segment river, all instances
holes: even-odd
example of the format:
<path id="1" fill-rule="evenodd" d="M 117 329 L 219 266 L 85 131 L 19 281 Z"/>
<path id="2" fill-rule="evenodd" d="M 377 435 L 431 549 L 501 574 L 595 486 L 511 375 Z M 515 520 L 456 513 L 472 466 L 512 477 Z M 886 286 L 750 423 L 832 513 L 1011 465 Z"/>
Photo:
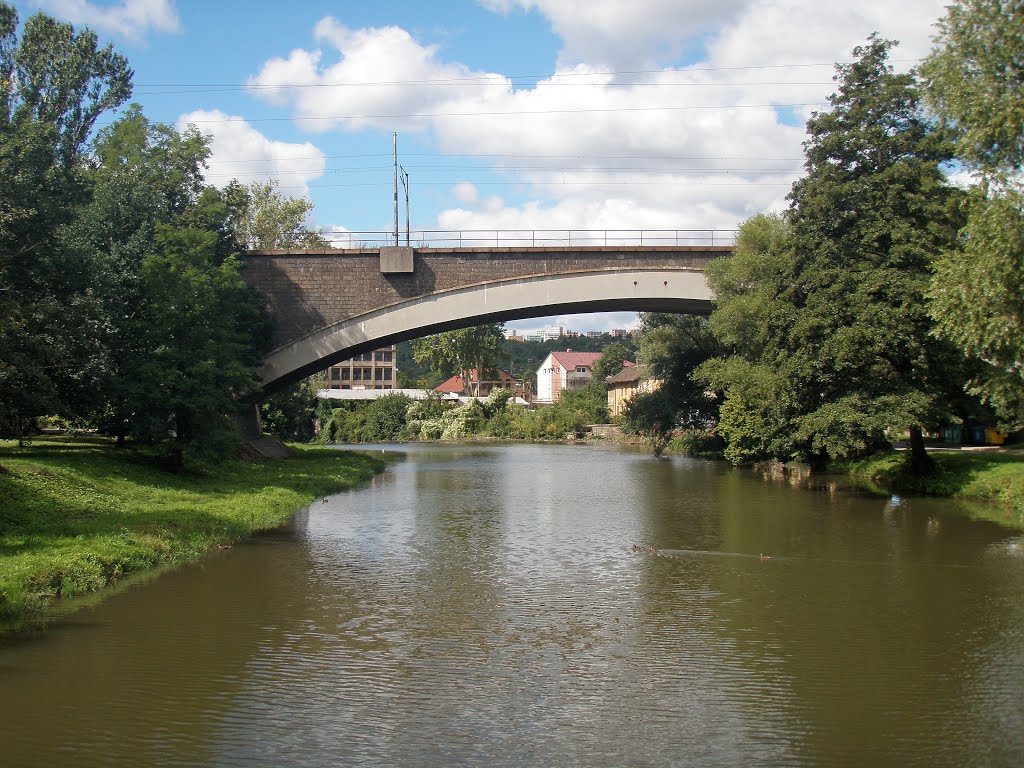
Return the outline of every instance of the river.
<path id="1" fill-rule="evenodd" d="M 0 764 L 7 766 L 343 766 L 1024 766 L 1024 537 L 989 523 L 970 521 L 942 500 L 872 498 L 769 482 L 721 464 L 677 458 L 662 460 L 616 448 L 563 445 L 410 445 L 371 486 L 316 502 L 287 527 L 215 554 L 204 561 L 125 588 L 106 600 L 70 613 L 41 636 L 0 648 Z"/>

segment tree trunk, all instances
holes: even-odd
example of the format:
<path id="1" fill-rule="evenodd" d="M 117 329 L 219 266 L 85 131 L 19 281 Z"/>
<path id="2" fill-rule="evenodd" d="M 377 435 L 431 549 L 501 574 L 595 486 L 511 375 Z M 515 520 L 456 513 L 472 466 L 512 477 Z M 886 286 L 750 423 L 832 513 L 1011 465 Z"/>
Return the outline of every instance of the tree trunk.
<path id="1" fill-rule="evenodd" d="M 915 426 L 910 428 L 910 448 L 911 456 L 910 461 L 911 473 L 919 475 L 926 474 L 932 471 L 935 467 L 934 462 L 927 452 L 925 448 L 922 430 L 920 426 Z"/>

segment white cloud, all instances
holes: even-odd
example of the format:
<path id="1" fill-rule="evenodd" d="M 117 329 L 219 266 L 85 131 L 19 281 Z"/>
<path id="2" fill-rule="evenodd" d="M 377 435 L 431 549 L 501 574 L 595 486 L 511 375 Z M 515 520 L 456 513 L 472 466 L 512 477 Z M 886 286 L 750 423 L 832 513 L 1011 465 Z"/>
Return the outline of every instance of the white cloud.
<path id="1" fill-rule="evenodd" d="M 124 0 L 114 5 L 99 5 L 89 0 L 36 0 L 36 4 L 54 15 L 75 24 L 81 24 L 135 41 L 141 40 L 150 30 L 166 33 L 178 33 L 183 30 L 172 0 Z"/>
<path id="2" fill-rule="evenodd" d="M 254 94 L 290 110 L 305 130 L 416 130 L 425 132 L 443 154 L 493 156 L 491 170 L 516 186 L 514 203 L 495 196 L 484 198 L 473 175 L 449 186 L 450 206 L 436 218 L 439 229 L 730 229 L 758 211 L 783 209 L 790 184 L 802 171 L 803 122 L 812 111 L 823 108 L 834 87 L 832 61 L 849 61 L 851 50 L 873 32 L 903 41 L 892 57 L 914 60 L 928 51 L 933 21 L 943 14 L 942 0 L 905 0 L 895 8 L 885 0 L 825 3 L 814 0 L 636 0 L 628 4 L 609 0 L 521 0 L 479 0 L 496 11 L 533 10 L 544 15 L 565 44 L 556 73 L 529 88 L 514 88 L 510 78 L 445 61 L 438 46 L 421 43 L 400 27 L 353 29 L 327 17 L 313 31 L 318 48 L 293 50 L 287 57 L 269 60 L 249 82 Z M 692 44 L 699 35 L 704 58 L 694 63 L 632 74 L 610 70 L 608 62 L 638 61 L 646 50 L 679 50 Z"/>
<path id="3" fill-rule="evenodd" d="M 327 160 L 322 151 L 310 142 L 292 143 L 271 140 L 254 128 L 242 118 L 228 115 L 218 110 L 199 110 L 180 116 L 176 125 L 180 131 L 192 123 L 200 132 L 211 136 L 211 155 L 208 165 L 207 181 L 218 186 L 226 186 L 233 178 L 242 183 L 276 178 L 283 192 L 295 196 L 307 194 L 309 182 L 323 175 Z"/>
<path id="4" fill-rule="evenodd" d="M 463 181 L 457 183 L 452 190 L 452 196 L 461 203 L 468 205 L 475 205 L 479 200 L 479 193 L 477 188 L 473 183 Z"/>
<path id="5" fill-rule="evenodd" d="M 619 0 L 479 0 L 480 4 L 494 11 L 507 14 L 516 9 L 539 12 L 549 20 L 553 30 L 565 43 L 560 56 L 563 61 L 607 65 L 622 69 L 647 65 L 676 58 L 689 45 L 697 44 L 711 29 L 728 22 L 749 0 L 633 0 L 626 2 Z"/>
<path id="6" fill-rule="evenodd" d="M 340 56 L 334 63 L 326 64 L 323 50 L 294 50 L 285 58 L 270 59 L 247 84 L 252 94 L 278 105 L 291 105 L 306 131 L 319 132 L 335 128 L 348 131 L 376 128 L 390 129 L 399 125 L 405 130 L 426 128 L 430 119 L 411 119 L 401 116 L 423 112 L 447 111 L 486 103 L 490 94 L 507 92 L 510 82 L 499 75 L 472 71 L 461 64 L 447 64 L 437 60 L 437 47 L 420 45 L 407 31 L 395 26 L 352 30 L 330 16 L 319 21 L 314 30 L 315 40 L 328 46 Z"/>

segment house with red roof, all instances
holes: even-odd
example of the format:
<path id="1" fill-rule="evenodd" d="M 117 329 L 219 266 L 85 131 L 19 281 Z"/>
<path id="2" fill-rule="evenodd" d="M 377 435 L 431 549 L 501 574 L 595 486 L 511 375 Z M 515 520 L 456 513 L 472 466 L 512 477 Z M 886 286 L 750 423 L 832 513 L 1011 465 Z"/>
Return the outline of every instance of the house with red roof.
<path id="1" fill-rule="evenodd" d="M 521 398 L 527 402 L 532 402 L 532 383 L 518 378 L 501 368 L 485 369 L 485 378 L 481 381 L 476 369 L 471 369 L 467 372 L 469 381 L 468 388 L 461 375 L 455 375 L 434 389 L 443 394 L 451 394 L 478 397 L 487 397 L 495 389 L 503 388 L 511 391 L 515 397 Z"/>
<path id="2" fill-rule="evenodd" d="M 568 350 L 551 352 L 543 362 L 537 372 L 537 390 L 535 403 L 552 403 L 560 400 L 562 390 L 585 386 L 591 380 L 593 366 L 601 356 L 601 352 L 575 352 Z M 634 366 L 632 362 L 626 361 L 625 366 Z"/>

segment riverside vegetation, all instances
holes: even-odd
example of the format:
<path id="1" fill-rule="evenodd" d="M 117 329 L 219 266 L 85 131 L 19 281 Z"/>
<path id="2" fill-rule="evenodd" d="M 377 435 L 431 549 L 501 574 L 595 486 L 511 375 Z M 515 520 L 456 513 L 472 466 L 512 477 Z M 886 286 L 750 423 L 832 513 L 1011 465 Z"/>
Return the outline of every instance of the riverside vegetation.
<path id="1" fill-rule="evenodd" d="M 37 438 L 30 447 L 20 448 L 10 442 L 0 442 L 0 633 L 40 624 L 54 600 L 88 594 L 143 570 L 188 562 L 259 531 L 281 526 L 299 509 L 319 497 L 345 490 L 369 479 L 384 468 L 382 460 L 361 454 L 298 446 L 287 459 L 262 463 L 224 462 L 211 471 L 170 472 L 155 465 L 152 450 L 116 449 L 109 439 Z"/>

